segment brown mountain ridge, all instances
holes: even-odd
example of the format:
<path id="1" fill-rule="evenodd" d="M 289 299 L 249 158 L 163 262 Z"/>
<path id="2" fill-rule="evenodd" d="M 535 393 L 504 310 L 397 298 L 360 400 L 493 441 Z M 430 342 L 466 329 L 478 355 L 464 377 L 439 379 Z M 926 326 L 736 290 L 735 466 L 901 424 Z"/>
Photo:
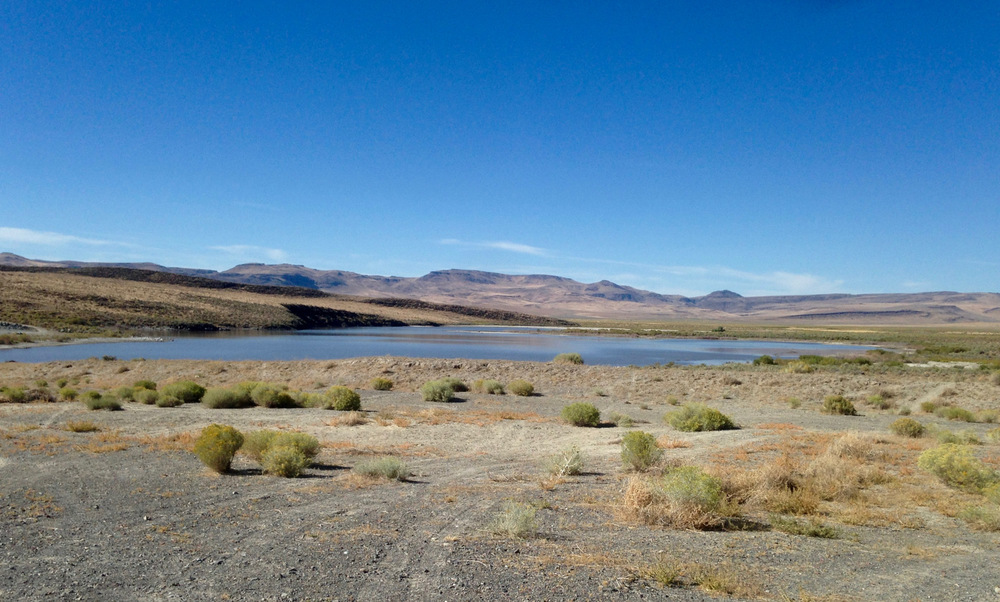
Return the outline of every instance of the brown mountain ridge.
<path id="1" fill-rule="evenodd" d="M 244 264 L 222 271 L 169 267 L 148 263 L 101 264 L 72 261 L 51 262 L 27 259 L 10 253 L 0 253 L 0 266 L 85 268 L 98 266 L 140 269 L 213 279 L 224 282 L 263 286 L 299 287 L 337 294 L 370 298 L 402 298 L 440 304 L 480 307 L 562 318 L 697 320 L 733 320 L 843 324 L 873 324 L 922 325 L 955 323 L 1000 322 L 1000 294 L 943 292 L 864 294 L 835 294 L 745 297 L 728 290 L 718 291 L 699 297 L 660 294 L 610 282 L 583 283 L 564 277 L 548 275 L 511 275 L 481 271 L 455 269 L 435 271 L 420 277 L 402 277 L 367 275 L 341 270 L 320 270 L 292 264 Z"/>

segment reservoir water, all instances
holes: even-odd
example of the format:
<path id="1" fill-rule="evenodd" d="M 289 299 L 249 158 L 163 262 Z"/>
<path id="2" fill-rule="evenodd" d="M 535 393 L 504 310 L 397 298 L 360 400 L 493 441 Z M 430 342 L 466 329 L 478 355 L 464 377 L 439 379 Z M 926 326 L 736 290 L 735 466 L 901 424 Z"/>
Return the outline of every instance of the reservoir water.
<path id="1" fill-rule="evenodd" d="M 114 356 L 121 359 L 265 360 L 269 361 L 338 359 L 385 355 L 413 357 L 550 361 L 557 353 L 572 352 L 580 353 L 588 364 L 618 366 L 664 364 L 720 364 L 730 362 L 748 362 L 762 355 L 784 358 L 794 358 L 804 354 L 828 355 L 846 351 L 864 352 L 868 347 L 797 342 L 751 341 L 696 339 L 653 339 L 561 334 L 557 329 L 481 327 L 426 327 L 364 328 L 273 333 L 185 335 L 158 341 L 128 341 L 109 343 L 93 343 L 0 350 L 0 361 L 37 362 L 77 360 L 93 357 Z"/>

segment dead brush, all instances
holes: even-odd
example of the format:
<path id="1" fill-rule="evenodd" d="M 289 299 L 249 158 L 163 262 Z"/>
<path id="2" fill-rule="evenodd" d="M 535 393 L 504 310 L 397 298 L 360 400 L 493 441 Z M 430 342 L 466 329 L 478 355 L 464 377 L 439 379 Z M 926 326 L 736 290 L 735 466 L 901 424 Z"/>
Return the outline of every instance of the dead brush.
<path id="1" fill-rule="evenodd" d="M 363 412 L 357 411 L 349 411 L 326 422 L 326 425 L 336 427 L 343 426 L 348 427 L 365 425 L 369 422 L 367 417 Z"/>
<path id="2" fill-rule="evenodd" d="M 727 503 L 719 485 L 710 483 L 716 479 L 707 475 L 701 476 L 693 473 L 702 471 L 694 467 L 682 467 L 674 470 L 692 472 L 691 479 L 686 474 L 680 478 L 687 483 L 672 485 L 636 476 L 628 481 L 618 510 L 621 517 L 627 520 L 637 520 L 648 525 L 682 529 L 711 530 L 725 527 L 728 518 L 736 514 L 736 505 Z M 705 482 L 704 477 L 712 480 Z"/>

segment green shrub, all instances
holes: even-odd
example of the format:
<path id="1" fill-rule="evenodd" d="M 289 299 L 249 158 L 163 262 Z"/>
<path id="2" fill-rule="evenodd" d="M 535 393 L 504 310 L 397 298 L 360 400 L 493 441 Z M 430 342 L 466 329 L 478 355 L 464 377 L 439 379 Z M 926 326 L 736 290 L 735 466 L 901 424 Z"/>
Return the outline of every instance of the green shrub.
<path id="1" fill-rule="evenodd" d="M 361 408 L 361 399 L 358 393 L 345 386 L 332 386 L 326 393 L 324 408 L 342 411 L 359 411 Z"/>
<path id="2" fill-rule="evenodd" d="M 59 395 L 64 399 L 69 401 L 73 401 L 77 398 L 78 394 L 77 390 L 73 388 L 65 386 L 59 389 Z"/>
<path id="3" fill-rule="evenodd" d="M 870 396 L 866 399 L 867 404 L 877 409 L 884 410 L 889 409 L 893 406 L 892 402 L 888 400 L 879 394 L 875 394 Z"/>
<path id="4" fill-rule="evenodd" d="M 442 380 L 436 380 L 425 383 L 421 388 L 421 393 L 424 401 L 439 402 L 450 402 L 454 396 L 454 391 L 448 383 Z"/>
<path id="5" fill-rule="evenodd" d="M 920 402 L 920 408 L 921 412 L 926 413 L 933 413 L 937 409 L 938 405 L 936 402 L 930 401 Z"/>
<path id="6" fill-rule="evenodd" d="M 121 401 L 135 401 L 135 389 L 130 386 L 122 386 L 115 389 L 112 393 Z M 145 388 L 140 390 L 146 390 Z"/>
<path id="7" fill-rule="evenodd" d="M 616 412 L 611 412 L 606 417 L 607 421 L 612 423 L 619 427 L 626 428 L 630 428 L 634 426 L 635 422 L 633 418 L 627 415 Z"/>
<path id="8" fill-rule="evenodd" d="M 262 455 L 270 446 L 274 438 L 281 431 L 271 430 L 260 430 L 250 432 L 245 435 L 243 444 L 240 449 L 240 452 L 259 464 L 262 462 Z"/>
<path id="9" fill-rule="evenodd" d="M 134 391 L 134 400 L 140 403 L 148 405 L 152 405 L 156 403 L 160 396 L 158 391 L 144 388 L 140 388 Z"/>
<path id="10" fill-rule="evenodd" d="M 184 404 L 184 402 L 178 398 L 172 395 L 163 394 L 156 399 L 155 404 L 158 407 L 176 407 Z"/>
<path id="11" fill-rule="evenodd" d="M 595 427 L 599 425 L 600 421 L 600 411 L 592 404 L 581 402 L 566 405 L 561 411 L 561 415 L 564 420 L 575 426 L 582 427 Z"/>
<path id="12" fill-rule="evenodd" d="M 261 466 L 266 473 L 287 478 L 294 478 L 301 475 L 310 462 L 306 455 L 296 447 L 281 445 L 271 445 L 263 452 L 261 458 Z"/>
<path id="13" fill-rule="evenodd" d="M 481 379 L 474 382 L 472 387 L 474 392 L 495 395 L 503 395 L 505 392 L 504 385 L 500 382 L 496 380 L 483 380 Z"/>
<path id="14" fill-rule="evenodd" d="M 372 380 L 371 385 L 372 389 L 379 391 L 391 391 L 394 385 L 393 381 L 387 378 L 377 377 Z"/>
<path id="15" fill-rule="evenodd" d="M 204 387 L 192 381 L 180 381 L 166 385 L 162 390 L 163 394 L 175 397 L 185 403 L 199 403 L 202 399 L 206 391 Z"/>
<path id="16" fill-rule="evenodd" d="M 1000 428 L 994 428 L 987 432 L 986 436 L 991 442 L 996 443 L 1000 443 Z"/>
<path id="17" fill-rule="evenodd" d="M 763 355 L 756 358 L 752 362 L 754 366 L 767 365 L 774 365 L 775 361 L 773 357 L 769 355 Z"/>
<path id="18" fill-rule="evenodd" d="M 252 394 L 255 389 L 266 384 L 266 383 L 259 381 L 243 381 L 232 387 L 232 390 L 241 395 L 244 395 L 248 398 L 252 399 Z"/>
<path id="19" fill-rule="evenodd" d="M 221 473 L 228 471 L 236 453 L 244 443 L 244 437 L 238 430 L 228 425 L 213 424 L 204 428 L 194 445 L 194 452 L 204 464 L 216 472 Z"/>
<path id="20" fill-rule="evenodd" d="M 277 386 L 267 384 L 263 384 L 253 388 L 250 392 L 251 399 L 255 405 L 268 408 L 290 408 L 296 406 L 296 402 L 289 393 Z"/>
<path id="21" fill-rule="evenodd" d="M 889 425 L 889 430 L 896 435 L 914 438 L 922 437 L 926 430 L 924 426 L 919 422 L 910 418 L 900 418 Z"/>
<path id="22" fill-rule="evenodd" d="M 122 405 L 117 399 L 110 395 L 104 395 L 96 397 L 87 396 L 84 401 L 86 407 L 90 410 L 100 410 L 115 411 L 122 410 Z"/>
<path id="23" fill-rule="evenodd" d="M 949 420 L 969 422 L 976 422 L 976 416 L 970 411 L 963 408 L 952 406 L 939 406 L 934 411 L 935 415 Z"/>
<path id="24" fill-rule="evenodd" d="M 631 470 L 643 472 L 647 470 L 658 463 L 662 457 L 663 452 L 657 445 L 655 437 L 649 433 L 641 431 L 630 431 L 623 436 L 621 446 L 621 457 L 624 465 Z"/>
<path id="25" fill-rule="evenodd" d="M 579 365 L 583 365 L 584 361 L 582 357 L 579 353 L 560 353 L 554 357 L 553 361 L 556 363 Z"/>
<path id="26" fill-rule="evenodd" d="M 25 403 L 28 401 L 27 394 L 24 387 L 0 387 L 0 402 L 5 403 Z"/>
<path id="27" fill-rule="evenodd" d="M 353 468 L 354 472 L 367 477 L 403 481 L 407 480 L 412 473 L 406 464 L 400 459 L 393 457 L 383 457 L 376 459 L 359 463 Z"/>
<path id="28" fill-rule="evenodd" d="M 202 398 L 202 405 L 211 409 L 223 409 L 246 408 L 254 405 L 250 394 L 244 391 L 238 391 L 234 389 L 218 388 L 208 388 Z"/>
<path id="29" fill-rule="evenodd" d="M 682 466 L 667 472 L 659 484 L 660 491 L 671 503 L 683 506 L 692 506 L 706 512 L 716 512 L 720 510 L 725 500 L 721 481 L 705 472 L 700 468 L 693 466 Z"/>
<path id="30" fill-rule="evenodd" d="M 240 450 L 245 455 L 259 464 L 263 464 L 263 453 L 273 447 L 285 447 L 292 448 L 298 451 L 311 461 L 319 453 L 320 443 L 315 437 L 306 433 L 296 432 L 288 432 L 273 430 L 259 430 L 248 433 Z"/>
<path id="31" fill-rule="evenodd" d="M 60 388 L 66 387 L 68 383 L 68 379 L 64 378 L 61 378 L 56 381 L 56 385 L 59 389 Z"/>
<path id="32" fill-rule="evenodd" d="M 974 457 L 968 447 L 962 445 L 950 443 L 937 446 L 922 453 L 918 459 L 918 466 L 922 469 L 935 475 L 943 482 L 948 485 L 968 492 L 979 493 L 1000 481 L 1000 474 L 990 468 Z"/>
<path id="33" fill-rule="evenodd" d="M 577 446 L 573 446 L 548 459 L 546 467 L 549 473 L 558 477 L 576 475 L 583 471 L 584 461 L 583 454 Z"/>
<path id="34" fill-rule="evenodd" d="M 95 400 L 99 399 L 103 396 L 99 391 L 93 390 L 88 390 L 83 395 L 83 401 L 85 402 L 88 400 Z"/>
<path id="35" fill-rule="evenodd" d="M 719 411 L 703 404 L 693 403 L 683 404 L 680 409 L 667 413 L 664 418 L 667 423 L 675 429 L 688 432 L 705 431 L 732 430 L 738 428 L 731 418 Z"/>
<path id="36" fill-rule="evenodd" d="M 857 412 L 852 402 L 841 395 L 831 395 L 824 398 L 822 411 L 824 413 L 851 416 L 856 416 Z"/>
<path id="37" fill-rule="evenodd" d="M 514 395 L 524 397 L 529 397 L 534 395 L 534 387 L 530 382 L 520 379 L 516 379 L 507 384 L 507 390 Z"/>
<path id="38" fill-rule="evenodd" d="M 447 377 L 440 380 L 451 388 L 453 392 L 457 393 L 470 391 L 468 387 L 464 382 L 457 378 L 451 377 Z"/>
<path id="39" fill-rule="evenodd" d="M 533 536 L 538 532 L 537 506 L 510 501 L 506 501 L 501 509 L 488 526 L 489 532 L 496 535 L 520 539 L 525 539 Z"/>
<path id="40" fill-rule="evenodd" d="M 939 443 L 946 444 L 981 445 L 982 443 L 974 432 L 968 430 L 961 433 L 956 433 L 946 429 L 937 428 L 932 426 L 932 433 Z"/>
<path id="41" fill-rule="evenodd" d="M 134 388 L 138 389 L 157 390 L 157 384 L 153 381 L 149 380 L 140 380 L 135 382 L 133 386 Z"/>

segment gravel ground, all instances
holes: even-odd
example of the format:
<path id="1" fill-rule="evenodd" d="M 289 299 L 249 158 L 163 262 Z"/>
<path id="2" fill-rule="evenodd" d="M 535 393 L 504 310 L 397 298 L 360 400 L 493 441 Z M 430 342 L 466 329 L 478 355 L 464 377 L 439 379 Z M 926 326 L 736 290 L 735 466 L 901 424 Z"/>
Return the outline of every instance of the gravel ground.
<path id="1" fill-rule="evenodd" d="M 985 376 L 944 370 L 793 374 L 762 368 L 598 368 L 512 362 L 373 358 L 333 362 L 89 362 L 0 365 L 0 384 L 32 386 L 39 379 L 77 378 L 79 389 L 112 387 L 149 377 L 162 383 L 188 377 L 213 386 L 257 378 L 304 388 L 341 383 L 362 387 L 374 376 L 386 375 L 398 383 L 394 392 L 362 391 L 367 425 L 336 426 L 340 413 L 315 409 L 211 410 L 196 404 L 172 408 L 127 404 L 123 412 L 89 412 L 78 402 L 0 405 L 0 599 L 23 600 L 706 600 L 727 597 L 682 581 L 681 587 L 662 587 L 648 569 L 664 555 L 722 570 L 744 598 L 790 600 L 1000 600 L 1000 535 L 973 530 L 941 509 L 934 483 L 921 506 L 881 509 L 897 518 L 843 522 L 832 505 L 822 516 L 841 533 L 835 540 L 791 535 L 768 528 L 767 514 L 748 514 L 747 528 L 707 532 L 644 526 L 618 512 L 628 478 L 618 458 L 623 427 L 575 428 L 558 421 L 562 406 L 585 399 L 605 411 L 629 414 L 641 429 L 683 444 L 666 450 L 670 462 L 707 464 L 766 454 L 792 432 L 815 438 L 848 431 L 885 433 L 892 411 L 863 411 L 860 417 L 828 416 L 815 411 L 824 394 L 845 394 L 859 398 L 876 390 L 891 391 L 898 407 L 947 396 L 970 408 L 995 408 L 998 389 Z M 325 446 L 303 479 L 283 479 L 265 475 L 248 459 L 239 455 L 230 474 L 214 475 L 189 451 L 192 435 L 209 423 L 228 423 L 242 430 L 274 428 L 312 432 Z M 532 398 L 463 394 L 460 404 L 424 403 L 415 391 L 424 380 L 450 375 L 467 379 L 524 377 L 541 393 Z M 679 433 L 662 423 L 667 397 L 710 402 L 735 418 L 744 428 L 729 432 Z M 493 534 L 490 525 L 510 500 L 537 508 L 538 532 L 524 540 Z M 407 482 L 371 481 L 350 471 L 359 461 L 386 454 L 402 457 L 415 472 Z M 584 474 L 554 480 L 540 466 L 543 459 L 574 445 L 588 458 Z M 90 434 L 66 431 L 70 421 L 91 421 L 101 429 Z M 895 466 L 902 480 L 915 478 L 910 455 Z M 997 445 L 983 445 L 977 454 L 996 461 Z M 961 425 L 982 435 L 996 425 Z M 921 422 L 956 428 L 936 418 L 920 416 Z M 789 409 L 791 395 L 803 399 L 800 409 Z M 901 454 L 920 452 L 890 441 Z"/>

